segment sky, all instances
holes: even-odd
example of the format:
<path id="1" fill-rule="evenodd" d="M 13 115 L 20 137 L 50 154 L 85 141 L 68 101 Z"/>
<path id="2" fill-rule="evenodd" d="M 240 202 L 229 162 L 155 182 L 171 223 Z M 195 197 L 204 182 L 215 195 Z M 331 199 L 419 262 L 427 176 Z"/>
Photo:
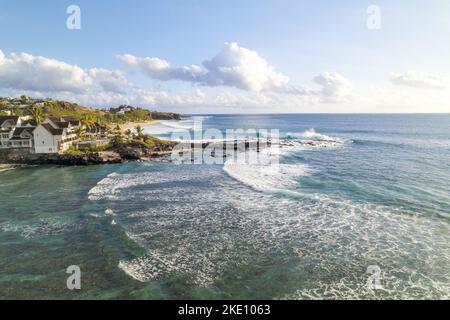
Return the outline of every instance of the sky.
<path id="1" fill-rule="evenodd" d="M 450 112 L 450 2 L 445 0 L 349 1 L 253 0 L 168 0 L 164 1 L 126 0 L 66 1 L 62 0 L 10 1 L 0 0 L 0 96 L 18 96 L 24 94 L 34 97 L 49 97 L 71 101 L 92 107 L 108 107 L 127 104 L 161 110 L 188 113 L 391 113 Z M 72 9 L 71 5 L 78 6 L 80 15 Z"/>

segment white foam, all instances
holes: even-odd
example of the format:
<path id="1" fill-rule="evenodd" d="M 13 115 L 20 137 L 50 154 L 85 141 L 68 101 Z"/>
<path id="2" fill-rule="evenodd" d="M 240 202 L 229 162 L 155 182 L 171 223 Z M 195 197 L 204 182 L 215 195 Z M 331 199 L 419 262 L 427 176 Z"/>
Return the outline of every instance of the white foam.
<path id="1" fill-rule="evenodd" d="M 235 167 L 229 163 L 224 167 L 238 178 L 231 179 L 216 166 L 163 166 L 157 171 L 145 171 L 109 176 L 94 193 L 97 200 L 112 200 L 108 205 L 120 219 L 120 223 L 128 236 L 146 250 L 146 255 L 132 259 L 120 261 L 119 267 L 130 276 L 140 281 L 150 281 L 181 274 L 186 275 L 194 285 L 211 285 L 231 268 L 258 264 L 258 258 L 269 257 L 290 263 L 287 276 L 296 279 L 293 293 L 281 294 L 278 298 L 298 299 L 311 298 L 349 299 L 378 298 L 448 298 L 450 294 L 449 253 L 450 227 L 447 221 L 411 214 L 400 210 L 342 199 L 324 199 L 320 197 L 299 201 L 289 194 L 274 197 L 272 193 L 282 187 L 285 192 L 291 188 L 297 190 L 299 176 L 310 174 L 310 168 L 300 165 L 281 165 L 279 172 L 271 172 L 266 167 L 254 170 L 244 167 Z M 369 265 L 379 265 L 383 273 L 382 283 L 384 290 L 373 293 L 365 287 L 368 275 L 366 271 Z M 124 203 L 113 199 L 127 200 L 139 204 L 138 208 L 123 207 Z M 270 192 L 257 192 L 240 183 L 243 179 L 254 188 Z M 297 279 L 298 274 L 308 275 Z"/>
<path id="2" fill-rule="evenodd" d="M 32 224 L 21 225 L 19 224 L 5 223 L 0 225 L 0 229 L 4 232 L 15 232 L 19 233 L 23 237 L 29 239 L 41 236 L 47 236 L 58 235 L 63 233 L 74 227 L 74 226 L 68 223 L 59 221 L 55 219 L 47 218 L 40 219 Z"/>
<path id="3" fill-rule="evenodd" d="M 300 164 L 291 165 L 287 164 L 271 165 L 259 165 L 241 164 L 237 163 L 232 160 L 227 160 L 224 165 L 224 169 L 230 176 L 239 181 L 260 191 L 270 191 L 274 192 L 282 190 L 295 188 L 298 184 L 298 178 L 302 176 L 308 175 L 311 171 L 308 166 Z"/>
<path id="4" fill-rule="evenodd" d="M 296 139 L 303 138 L 315 140 L 329 141 L 342 142 L 342 139 L 325 135 L 323 134 L 317 133 L 314 128 L 312 128 L 300 133 L 288 133 L 287 136 Z"/>
<path id="5" fill-rule="evenodd" d="M 190 118 L 183 120 L 175 120 L 159 121 L 155 123 L 143 126 L 143 129 L 146 134 L 157 135 L 165 135 L 178 132 L 182 132 L 189 131 L 194 129 L 194 124 L 197 118 Z"/>

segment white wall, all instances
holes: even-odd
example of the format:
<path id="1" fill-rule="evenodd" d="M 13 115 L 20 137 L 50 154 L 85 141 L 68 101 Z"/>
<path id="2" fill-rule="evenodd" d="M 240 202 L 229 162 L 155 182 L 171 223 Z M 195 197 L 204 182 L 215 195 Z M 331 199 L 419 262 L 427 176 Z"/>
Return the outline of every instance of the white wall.
<path id="1" fill-rule="evenodd" d="M 34 131 L 33 136 L 34 134 L 34 138 L 35 152 L 38 153 L 56 153 L 59 151 L 58 148 L 58 141 L 62 140 L 61 139 L 61 136 L 54 136 L 43 127 L 44 126 L 39 125 Z"/>

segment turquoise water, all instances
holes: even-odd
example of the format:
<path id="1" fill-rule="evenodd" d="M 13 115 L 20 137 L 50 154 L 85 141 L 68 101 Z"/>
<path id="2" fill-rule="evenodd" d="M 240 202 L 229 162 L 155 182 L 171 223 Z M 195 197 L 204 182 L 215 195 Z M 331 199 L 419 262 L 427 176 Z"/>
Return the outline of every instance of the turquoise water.
<path id="1" fill-rule="evenodd" d="M 137 299 L 210 298 L 306 299 L 450 298 L 450 141 L 450 115 L 226 115 L 202 117 L 204 128 L 278 128 L 286 141 L 313 140 L 339 142 L 327 147 L 306 147 L 295 144 L 280 149 L 280 171 L 274 172 L 249 165 L 179 165 L 156 162 L 84 167 L 31 167 L 0 172 L 0 298 Z M 193 129 L 193 119 L 176 122 L 166 122 L 145 129 L 149 132 L 164 137 L 182 128 Z M 73 292 L 66 289 L 66 267 L 78 264 L 82 271 L 82 290 Z M 373 290 L 367 287 L 368 266 L 379 266 L 381 289 Z"/>

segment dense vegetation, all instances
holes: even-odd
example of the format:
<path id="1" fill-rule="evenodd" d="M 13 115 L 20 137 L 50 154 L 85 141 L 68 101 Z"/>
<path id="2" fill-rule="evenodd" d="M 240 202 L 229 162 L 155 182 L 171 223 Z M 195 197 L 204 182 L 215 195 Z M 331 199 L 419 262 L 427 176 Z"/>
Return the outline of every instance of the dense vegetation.
<path id="1" fill-rule="evenodd" d="M 139 126 L 135 128 L 136 133 L 132 133 L 129 129 L 125 134 L 115 129 L 114 136 L 111 141 L 112 142 L 105 145 L 94 147 L 84 147 L 82 148 L 74 146 L 70 147 L 67 153 L 74 155 L 80 154 L 97 153 L 95 152 L 112 151 L 122 153 L 126 150 L 135 150 L 133 151 L 139 150 L 143 153 L 165 151 L 170 150 L 174 147 L 176 143 L 170 141 L 158 139 L 158 138 L 143 133 Z"/>
<path id="2" fill-rule="evenodd" d="M 139 159 L 142 155 L 147 155 L 150 153 L 170 150 L 174 146 L 173 142 L 162 140 L 149 135 L 144 134 L 142 127 L 138 125 L 132 130 L 122 131 L 120 125 L 129 122 L 137 124 L 159 119 L 170 120 L 176 120 L 181 119 L 181 115 L 173 113 L 151 111 L 146 109 L 123 105 L 116 108 L 111 108 L 107 110 L 103 110 L 93 109 L 64 101 L 48 99 L 33 99 L 23 96 L 19 98 L 13 99 L 0 98 L 0 115 L 30 116 L 37 125 L 50 116 L 55 117 L 62 117 L 69 116 L 78 120 L 85 126 L 85 129 L 79 128 L 77 134 L 82 141 L 86 134 L 86 130 L 93 131 L 98 135 L 102 129 L 110 143 L 105 145 L 88 147 L 71 146 L 67 153 L 73 155 L 79 155 L 96 153 L 104 151 L 113 151 L 118 152 L 121 156 L 130 157 L 130 154 L 135 154 L 131 158 Z M 87 141 L 93 138 L 87 136 Z"/>
<path id="3" fill-rule="evenodd" d="M 147 109 L 123 105 L 116 108 L 105 109 L 103 110 L 93 109 L 69 102 L 50 99 L 33 99 L 26 96 L 14 99 L 0 98 L 0 115 L 13 115 L 24 116 L 29 115 L 38 123 L 49 116 L 60 117 L 69 116 L 87 123 L 93 123 L 105 126 L 113 124 L 122 124 L 128 122 L 147 122 L 153 120 L 157 120 L 161 119 L 168 120 L 172 119 L 177 120 L 181 118 L 179 114 L 164 112 L 151 111 Z"/>

